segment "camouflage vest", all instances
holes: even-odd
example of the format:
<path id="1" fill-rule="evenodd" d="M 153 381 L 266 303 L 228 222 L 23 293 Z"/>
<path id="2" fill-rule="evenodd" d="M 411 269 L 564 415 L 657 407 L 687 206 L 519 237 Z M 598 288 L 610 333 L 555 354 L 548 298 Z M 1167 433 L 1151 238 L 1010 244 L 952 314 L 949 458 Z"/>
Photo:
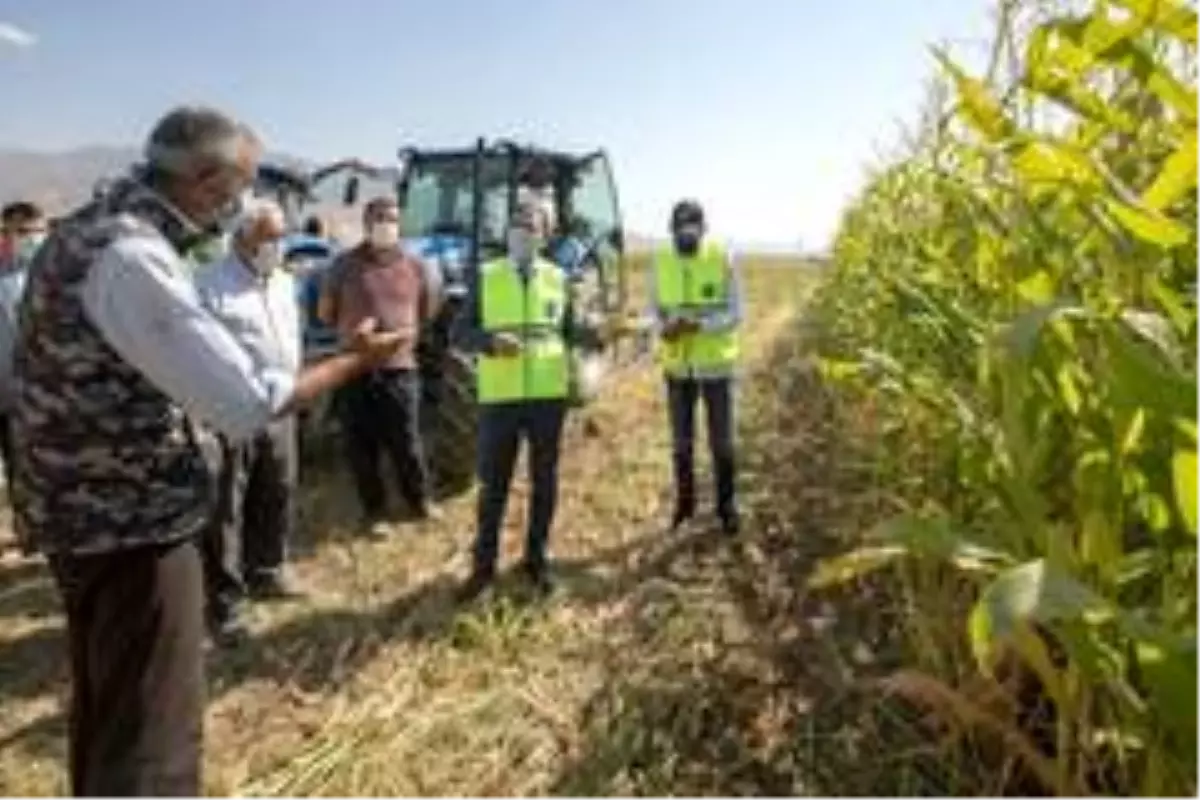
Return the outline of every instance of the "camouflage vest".
<path id="1" fill-rule="evenodd" d="M 211 508 L 210 478 L 185 413 L 107 345 L 82 310 L 81 289 L 95 259 L 115 238 L 127 236 L 164 237 L 182 253 L 192 230 L 154 194 L 132 181 L 125 181 L 104 197 L 63 220 L 35 258 L 21 312 L 21 333 L 15 356 L 14 448 L 17 453 L 13 504 L 18 531 L 29 546 L 45 552 L 98 553 L 140 545 L 174 541 L 193 536 L 204 526 Z"/>

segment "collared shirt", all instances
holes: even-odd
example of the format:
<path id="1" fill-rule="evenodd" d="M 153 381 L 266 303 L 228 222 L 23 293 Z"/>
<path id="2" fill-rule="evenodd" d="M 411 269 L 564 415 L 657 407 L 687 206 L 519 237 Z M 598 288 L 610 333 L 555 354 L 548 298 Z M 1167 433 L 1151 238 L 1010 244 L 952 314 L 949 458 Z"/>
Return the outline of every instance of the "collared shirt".
<path id="1" fill-rule="evenodd" d="M 726 248 L 726 266 L 728 277 L 727 291 L 723 307 L 708 311 L 699 318 L 701 329 L 708 332 L 719 332 L 733 330 L 741 325 L 744 312 L 741 272 L 739 260 L 731 248 Z M 657 258 L 651 261 L 651 268 L 647 272 L 647 293 L 648 299 L 646 320 L 651 330 L 660 336 L 667 312 L 659 303 L 657 293 Z M 693 370 L 692 377 L 700 378 L 715 377 L 728 377 L 728 370 L 713 372 Z"/>
<path id="2" fill-rule="evenodd" d="M 292 373 L 299 371 L 302 357 L 302 334 L 295 278 L 282 267 L 265 276 L 258 273 L 235 253 L 231 252 L 225 258 L 203 265 L 196 270 L 195 281 L 202 302 L 235 336 L 252 358 L 256 369 L 262 370 L 271 369 Z"/>
<path id="3" fill-rule="evenodd" d="M 118 354 L 194 418 L 232 439 L 245 439 L 267 426 L 291 397 L 295 380 L 294 370 L 260 363 L 215 314 L 206 309 L 189 274 L 190 270 L 165 239 L 148 237 L 119 238 L 104 250 L 88 274 L 81 293 L 84 311 L 103 338 Z"/>

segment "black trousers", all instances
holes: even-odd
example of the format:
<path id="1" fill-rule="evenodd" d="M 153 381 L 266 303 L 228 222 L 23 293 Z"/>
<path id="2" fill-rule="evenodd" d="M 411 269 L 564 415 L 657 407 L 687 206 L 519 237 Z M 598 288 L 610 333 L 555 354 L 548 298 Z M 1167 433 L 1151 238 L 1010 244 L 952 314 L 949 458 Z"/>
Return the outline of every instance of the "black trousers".
<path id="1" fill-rule="evenodd" d="M 216 614 L 224 613 L 245 594 L 247 586 L 277 573 L 283 567 L 289 542 L 293 540 L 296 524 L 296 503 L 298 460 L 295 418 L 278 419 L 249 441 L 236 444 L 221 440 L 217 505 L 213 520 L 204 539 L 205 574 L 208 598 Z"/>
<path id="2" fill-rule="evenodd" d="M 0 458 L 3 462 L 3 471 L 6 487 L 10 493 L 14 479 L 12 432 L 12 419 L 9 413 L 0 414 Z"/>
<path id="3" fill-rule="evenodd" d="M 521 441 L 527 440 L 529 448 L 529 478 L 532 486 L 525 553 L 526 564 L 536 569 L 545 566 L 548 541 L 556 507 L 558 491 L 558 465 L 567 404 L 562 401 L 532 401 L 480 406 L 477 457 L 481 485 L 477 511 L 477 535 L 474 551 L 475 570 L 484 574 L 494 574 L 499 552 L 499 535 L 506 509 L 510 485 Z"/>
<path id="4" fill-rule="evenodd" d="M 429 499 L 429 474 L 420 432 L 420 379 L 416 370 L 381 370 L 366 375 L 346 385 L 340 392 L 338 402 L 345 432 L 348 458 L 365 518 L 369 520 L 381 519 L 386 515 L 387 499 L 380 469 L 382 455 L 386 453 L 394 468 L 400 495 L 413 512 L 425 508 Z"/>
<path id="5" fill-rule="evenodd" d="M 695 447 L 695 411 L 700 399 L 704 403 L 709 448 L 713 465 L 718 513 L 723 516 L 736 514 L 733 378 L 667 378 L 668 403 L 673 445 L 673 463 L 676 487 L 676 502 L 681 509 L 689 512 L 694 511 L 696 502 L 694 453 Z"/>
<path id="6" fill-rule="evenodd" d="M 50 565 L 65 606 L 72 678 L 72 697 L 69 714 L 69 768 L 72 793 L 77 796 L 198 796 L 201 791 L 200 765 L 205 688 L 202 646 L 204 636 L 202 563 L 194 540 L 166 545 L 142 546 L 107 554 L 86 556 L 52 555 Z"/>

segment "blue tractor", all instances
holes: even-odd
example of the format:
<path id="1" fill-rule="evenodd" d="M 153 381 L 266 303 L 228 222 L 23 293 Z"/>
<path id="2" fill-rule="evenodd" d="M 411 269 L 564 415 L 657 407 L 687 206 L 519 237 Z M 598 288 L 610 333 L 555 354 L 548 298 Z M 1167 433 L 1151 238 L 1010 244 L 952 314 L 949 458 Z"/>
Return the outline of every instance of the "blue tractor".
<path id="1" fill-rule="evenodd" d="M 571 154 L 503 141 L 477 140 L 473 146 L 459 149 L 401 149 L 395 166 L 377 168 L 355 160 L 342 161 L 307 174 L 274 165 L 261 167 L 256 192 L 275 198 L 286 211 L 292 233 L 286 243 L 286 255 L 299 279 L 300 301 L 304 310 L 306 359 L 319 359 L 337 347 L 336 335 L 316 319 L 316 299 L 324 270 L 344 245 L 335 238 L 304 231 L 304 213 L 317 205 L 331 205 L 354 222 L 360 203 L 380 194 L 394 195 L 400 203 L 405 247 L 441 272 L 444 299 L 439 316 L 423 332 L 418 353 L 422 379 L 426 444 L 435 480 L 442 495 L 468 489 L 473 479 L 475 419 L 473 362 L 457 345 L 457 325 L 481 263 L 504 253 L 508 215 L 521 192 L 534 191 L 553 205 L 554 231 L 545 253 L 568 273 L 577 308 L 593 322 L 617 330 L 629 312 L 624 237 L 617 194 L 606 152 Z M 307 451 L 321 451 L 320 443 L 337 425 L 330 408 L 311 409 L 302 428 Z"/>

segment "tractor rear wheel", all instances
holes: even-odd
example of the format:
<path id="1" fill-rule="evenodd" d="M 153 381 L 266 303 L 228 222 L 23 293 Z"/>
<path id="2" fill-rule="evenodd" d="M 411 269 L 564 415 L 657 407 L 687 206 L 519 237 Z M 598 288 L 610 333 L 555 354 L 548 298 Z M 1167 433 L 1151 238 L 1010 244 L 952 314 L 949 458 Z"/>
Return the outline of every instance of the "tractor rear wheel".
<path id="1" fill-rule="evenodd" d="M 477 419 L 474 368 L 470 358 L 458 350 L 448 348 L 443 350 L 438 364 L 426 376 L 422 411 L 425 445 L 436 497 L 444 498 L 470 490 L 475 477 Z"/>
<path id="2" fill-rule="evenodd" d="M 297 414 L 297 436 L 301 464 L 306 467 L 316 467 L 318 471 L 333 467 L 343 455 L 341 428 L 336 410 L 337 392 L 324 394 Z M 308 471 L 302 468 L 302 475 Z"/>

